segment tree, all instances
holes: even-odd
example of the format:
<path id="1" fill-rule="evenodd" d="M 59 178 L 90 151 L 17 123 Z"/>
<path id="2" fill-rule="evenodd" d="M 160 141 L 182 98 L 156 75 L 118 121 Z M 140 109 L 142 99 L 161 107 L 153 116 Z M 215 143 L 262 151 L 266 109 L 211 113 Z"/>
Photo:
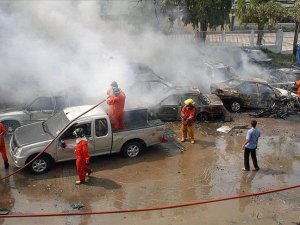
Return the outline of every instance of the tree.
<path id="1" fill-rule="evenodd" d="M 229 23 L 229 15 L 232 5 L 232 0 L 185 0 L 184 5 L 184 15 L 183 20 L 185 24 L 192 24 L 193 28 L 198 30 L 200 28 L 201 33 L 200 38 L 201 42 L 206 40 L 206 33 L 208 28 L 215 28 L 219 26 L 224 27 L 224 24 Z"/>
<path id="2" fill-rule="evenodd" d="M 294 5 L 293 7 L 289 8 L 288 16 L 289 16 L 294 19 L 295 25 L 294 39 L 293 44 L 293 62 L 297 61 L 296 60 L 297 46 L 298 40 L 298 36 L 300 29 L 300 0 L 297 0 Z"/>
<path id="3" fill-rule="evenodd" d="M 270 25 L 276 22 L 285 14 L 285 10 L 283 6 L 279 3 L 274 0 L 250 0 L 250 4 L 247 6 L 245 2 L 245 0 L 238 0 L 238 15 L 242 23 L 256 23 L 258 27 L 258 30 L 257 45 L 262 45 L 263 31 L 266 24 Z"/>

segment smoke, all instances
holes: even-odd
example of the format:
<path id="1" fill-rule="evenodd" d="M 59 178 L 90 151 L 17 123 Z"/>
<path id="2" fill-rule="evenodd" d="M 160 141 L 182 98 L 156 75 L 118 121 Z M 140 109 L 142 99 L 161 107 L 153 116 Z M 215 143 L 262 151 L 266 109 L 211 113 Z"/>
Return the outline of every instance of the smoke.
<path id="1" fill-rule="evenodd" d="M 206 48 L 196 45 L 192 36 L 181 39 L 169 37 L 157 31 L 153 25 L 157 22 L 154 14 L 151 22 L 145 18 L 138 22 L 139 32 L 135 29 L 138 17 L 132 17 L 113 20 L 101 17 L 103 6 L 99 1 L 68 1 L 0 1 L 0 79 L 1 87 L 0 91 L 1 101 L 22 102 L 28 101 L 37 96 L 48 95 L 56 95 L 60 93 L 69 93 L 75 98 L 85 97 L 96 99 L 100 99 L 106 96 L 106 90 L 114 79 L 130 94 L 131 86 L 135 83 L 131 76 L 132 71 L 127 62 L 141 62 L 150 66 L 156 73 L 177 85 L 198 86 L 206 92 L 212 80 L 212 76 L 205 62 L 215 62 L 222 61 L 233 67 L 242 66 L 232 57 L 237 53 L 230 53 L 226 50 Z M 129 16 L 139 8 L 123 2 L 117 10 L 119 14 L 125 10 Z M 244 74 L 250 74 L 260 69 L 251 67 L 245 58 L 242 68 L 238 71 Z M 158 99 L 154 96 L 160 96 L 164 93 L 149 93 L 143 100 L 144 103 L 153 102 Z M 134 93 L 135 98 L 143 96 Z M 221 81 L 227 77 L 218 77 Z"/>

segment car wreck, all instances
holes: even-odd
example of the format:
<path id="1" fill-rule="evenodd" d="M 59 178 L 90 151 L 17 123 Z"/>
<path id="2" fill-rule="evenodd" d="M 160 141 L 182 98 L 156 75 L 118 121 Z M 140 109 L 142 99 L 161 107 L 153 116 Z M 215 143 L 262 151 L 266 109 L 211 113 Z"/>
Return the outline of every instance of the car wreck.
<path id="1" fill-rule="evenodd" d="M 285 119 L 289 116 L 292 115 L 296 115 L 300 113 L 300 103 L 298 98 L 291 95 L 287 96 L 283 96 L 275 100 L 274 101 L 273 105 L 267 108 L 259 110 L 259 111 L 249 113 L 250 116 L 255 117 L 271 117 Z"/>
<path id="2" fill-rule="evenodd" d="M 259 109 L 267 108 L 273 105 L 275 99 L 277 99 L 283 95 L 278 89 L 271 86 L 264 80 L 257 78 L 246 78 L 248 79 L 240 78 L 235 79 L 231 79 L 224 82 L 212 84 L 211 87 L 211 93 L 218 95 L 223 102 L 231 111 L 236 112 L 240 111 L 242 108 L 246 108 Z"/>
<path id="3" fill-rule="evenodd" d="M 231 121 L 231 117 L 229 112 L 225 108 L 221 100 L 217 95 L 213 94 L 202 94 L 198 88 L 178 87 L 169 90 L 168 94 L 164 96 L 164 98 L 160 100 L 158 104 L 153 106 L 149 108 L 150 114 L 153 118 L 160 119 L 164 121 L 173 121 L 180 120 L 181 116 L 181 110 L 184 105 L 184 101 L 190 98 L 195 101 L 196 113 L 196 119 L 200 121 L 206 121 L 214 117 L 221 117 L 225 121 Z"/>

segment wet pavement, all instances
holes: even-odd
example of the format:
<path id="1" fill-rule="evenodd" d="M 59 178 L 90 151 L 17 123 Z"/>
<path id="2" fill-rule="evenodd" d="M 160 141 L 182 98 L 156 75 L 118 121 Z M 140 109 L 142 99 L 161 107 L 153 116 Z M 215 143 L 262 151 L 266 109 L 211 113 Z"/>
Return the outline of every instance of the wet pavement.
<path id="1" fill-rule="evenodd" d="M 258 160 L 261 170 L 257 172 L 243 172 L 243 154 L 241 148 L 245 138 L 245 130 L 233 130 L 227 134 L 217 132 L 216 129 L 224 124 L 220 122 L 209 122 L 196 125 L 196 144 L 184 143 L 185 151 L 181 152 L 177 145 L 171 142 L 150 148 L 139 157 L 134 159 L 123 158 L 119 154 L 92 158 L 91 167 L 94 171 L 86 185 L 75 186 L 75 181 L 77 177 L 74 161 L 56 164 L 48 173 L 37 176 L 24 171 L 0 183 L 0 190 L 2 194 L 0 200 L 0 208 L 9 209 L 10 213 L 37 213 L 79 211 L 70 207 L 74 203 L 85 205 L 80 211 L 94 211 L 150 207 L 196 201 L 272 189 L 300 183 L 300 143 L 299 122 L 268 118 L 258 118 L 258 126 L 262 131 L 262 137 L 259 141 Z M 274 224 L 300 224 L 300 188 L 292 190 L 261 196 L 182 208 L 146 212 L 119 214 L 40 218 L 0 219 L 0 224 L 81 224 L 150 224 Z M 246 125 L 250 119 L 246 114 L 234 114 L 234 122 L 225 124 Z M 180 123 L 167 123 L 179 135 Z M 5 176 L 2 160 L 0 166 L 0 177 Z M 12 166 L 8 172 L 16 170 Z"/>

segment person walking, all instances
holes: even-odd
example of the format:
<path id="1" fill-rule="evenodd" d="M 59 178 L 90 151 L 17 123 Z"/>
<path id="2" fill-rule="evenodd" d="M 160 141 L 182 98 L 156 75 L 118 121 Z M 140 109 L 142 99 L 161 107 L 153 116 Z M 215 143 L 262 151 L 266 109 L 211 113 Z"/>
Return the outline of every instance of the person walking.
<path id="1" fill-rule="evenodd" d="M 187 138 L 187 134 L 188 135 L 192 144 L 196 143 L 195 142 L 194 139 L 193 124 L 195 119 L 196 112 L 195 105 L 194 107 L 195 101 L 194 103 L 193 99 L 188 99 L 184 101 L 185 105 L 182 109 L 181 111 L 181 115 L 182 127 L 181 126 L 182 135 L 181 142 L 185 142 Z"/>
<path id="2" fill-rule="evenodd" d="M 88 142 L 85 136 L 83 128 L 76 128 L 73 134 L 77 139 L 76 140 L 75 154 L 76 156 L 76 166 L 79 178 L 79 180 L 75 182 L 77 185 L 85 183 L 86 181 L 85 179 L 87 174 L 89 176 L 92 172 L 92 170 L 87 166 L 89 163 L 90 158 L 88 150 Z"/>
<path id="3" fill-rule="evenodd" d="M 124 109 L 126 96 L 124 92 L 119 88 L 116 82 L 111 83 L 111 89 L 108 90 L 107 93 L 109 95 L 107 99 L 107 103 L 109 106 L 108 111 L 108 115 L 111 121 L 114 132 L 115 131 L 126 129 L 125 128 Z"/>
<path id="4" fill-rule="evenodd" d="M 257 162 L 256 151 L 259 137 L 261 136 L 259 129 L 256 128 L 257 122 L 256 120 L 252 120 L 251 123 L 251 129 L 247 131 L 246 140 L 242 147 L 244 154 L 244 168 L 241 169 L 248 172 L 250 169 L 249 158 L 250 153 L 254 167 L 253 171 L 257 171 L 260 169 Z"/>
<path id="5" fill-rule="evenodd" d="M 4 136 L 7 132 L 3 124 L 0 121 L 0 150 L 4 164 L 5 169 L 8 169 L 9 167 L 8 159 L 7 157 L 5 143 Z"/>

